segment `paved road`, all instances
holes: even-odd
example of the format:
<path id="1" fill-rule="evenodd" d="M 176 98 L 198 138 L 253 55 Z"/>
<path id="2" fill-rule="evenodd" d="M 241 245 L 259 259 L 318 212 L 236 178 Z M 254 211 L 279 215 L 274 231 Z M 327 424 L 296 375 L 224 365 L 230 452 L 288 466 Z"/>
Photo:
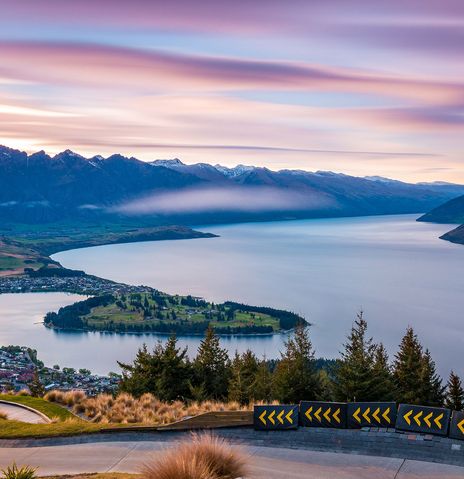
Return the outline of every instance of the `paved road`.
<path id="1" fill-rule="evenodd" d="M 7 414 L 8 419 L 13 420 L 30 423 L 45 423 L 47 422 L 41 415 L 37 414 L 30 410 L 17 406 L 10 404 L 0 403 L 0 412 L 3 412 Z"/>
<path id="2" fill-rule="evenodd" d="M 462 479 L 464 475 L 464 468 L 454 466 L 390 458 L 322 452 L 252 446 L 246 447 L 246 451 L 250 456 L 252 477 L 266 479 L 426 479 Z M 0 470 L 14 461 L 19 465 L 27 464 L 33 466 L 39 466 L 39 475 L 74 474 L 89 472 L 138 472 L 141 465 L 151 457 L 174 443 L 163 441 L 129 441 L 125 442 L 108 442 L 25 448 L 0 447 Z"/>

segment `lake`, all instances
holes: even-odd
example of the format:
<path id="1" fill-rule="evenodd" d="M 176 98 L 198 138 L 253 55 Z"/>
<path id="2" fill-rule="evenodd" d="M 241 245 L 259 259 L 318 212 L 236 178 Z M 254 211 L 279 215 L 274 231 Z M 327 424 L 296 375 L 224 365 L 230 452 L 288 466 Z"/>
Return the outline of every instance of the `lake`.
<path id="1" fill-rule="evenodd" d="M 414 327 L 424 345 L 430 349 L 441 374 L 447 376 L 451 368 L 464 374 L 462 361 L 464 294 L 464 247 L 437 239 L 453 226 L 417 223 L 413 215 L 310 220 L 213 226 L 196 228 L 218 234 L 219 238 L 112 245 L 63 252 L 53 256 L 66 267 L 122 282 L 149 285 L 169 293 L 192 294 L 217 302 L 231 300 L 292 310 L 305 316 L 313 325 L 311 329 L 312 340 L 318 356 L 333 357 L 337 355 L 358 311 L 362 308 L 369 323 L 369 331 L 376 341 L 382 341 L 393 356 L 408 324 Z M 76 298 L 63 294 L 0 295 L 0 344 L 23 344 L 38 348 L 40 358 L 48 364 L 88 368 L 99 373 L 117 370 L 116 360 L 129 361 L 143 342 L 154 344 L 156 335 L 120 335 L 97 333 L 68 333 L 51 331 L 36 323 L 48 311 L 71 302 Z M 285 336 L 225 337 L 223 343 L 230 351 L 252 348 L 259 356 L 278 357 Z M 185 337 L 180 339 L 193 354 L 201 338 Z"/>

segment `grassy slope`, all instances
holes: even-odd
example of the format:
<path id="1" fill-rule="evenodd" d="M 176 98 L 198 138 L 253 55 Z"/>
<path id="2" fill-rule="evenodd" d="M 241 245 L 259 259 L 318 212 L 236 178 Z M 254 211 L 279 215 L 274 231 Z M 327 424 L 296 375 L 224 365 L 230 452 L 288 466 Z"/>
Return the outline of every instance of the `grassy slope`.
<path id="1" fill-rule="evenodd" d="M 0 420 L 0 439 L 38 438 L 45 437 L 69 436 L 90 433 L 97 433 L 102 430 L 110 428 L 127 427 L 127 424 L 122 425 L 116 424 L 109 425 L 86 422 L 80 419 L 74 418 L 61 422 L 46 424 L 32 424 L 9 420 Z M 132 424 L 133 427 L 138 424 Z"/>
<path id="2" fill-rule="evenodd" d="M 49 476 L 44 476 L 48 479 L 134 479 L 142 477 L 140 474 L 120 473 L 111 472 L 109 473 L 103 473 L 85 474 L 71 475 Z"/>
<path id="3" fill-rule="evenodd" d="M 44 399 L 27 396 L 6 395 L 0 395 L 0 399 L 24 405 L 35 409 L 44 414 L 51 419 L 53 418 L 57 418 L 62 421 L 76 417 L 70 412 L 57 404 L 46 401 Z"/>

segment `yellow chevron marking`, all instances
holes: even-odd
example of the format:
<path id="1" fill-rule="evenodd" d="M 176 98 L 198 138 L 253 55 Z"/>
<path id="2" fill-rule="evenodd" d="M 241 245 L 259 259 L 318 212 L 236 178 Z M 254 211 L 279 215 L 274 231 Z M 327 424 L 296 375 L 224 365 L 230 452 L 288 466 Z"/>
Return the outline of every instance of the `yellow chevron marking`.
<path id="1" fill-rule="evenodd" d="M 380 412 L 380 408 L 378 407 L 372 415 L 373 418 L 380 424 L 381 421 L 378 415 Z"/>
<path id="2" fill-rule="evenodd" d="M 341 421 L 340 420 L 339 415 L 341 411 L 341 410 L 339 407 L 333 415 L 333 418 L 340 424 Z M 464 425 L 464 421 L 463 419 L 463 423 Z M 463 433 L 464 435 L 464 431 L 463 429 Z"/>
<path id="3" fill-rule="evenodd" d="M 457 424 L 457 426 L 460 430 L 463 435 L 464 433 L 464 418 L 462 421 Z"/>
<path id="4" fill-rule="evenodd" d="M 323 415 L 326 420 L 330 423 L 331 421 L 329 414 L 330 414 L 331 410 L 330 406 L 325 412 Z"/>
<path id="5" fill-rule="evenodd" d="M 368 407 L 362 415 L 363 415 L 363 416 L 370 425 L 371 421 L 369 415 L 370 411 L 370 407 Z"/>
<path id="6" fill-rule="evenodd" d="M 406 421 L 409 426 L 411 423 L 410 417 L 413 412 L 413 410 L 411 410 L 403 416 Z"/>
<path id="7" fill-rule="evenodd" d="M 413 418 L 415 422 L 416 422 L 418 426 L 422 426 L 421 425 L 420 419 L 423 414 L 423 411 L 420 411 L 420 412 L 416 414 Z"/>
<path id="8" fill-rule="evenodd" d="M 286 416 L 285 417 L 292 425 L 293 423 L 292 415 L 293 411 L 294 410 L 290 410 Z"/>
<path id="9" fill-rule="evenodd" d="M 268 418 L 272 423 L 274 426 L 275 424 L 274 418 L 273 420 L 275 414 L 275 410 L 274 410 L 269 414 Z"/>
<path id="10" fill-rule="evenodd" d="M 259 418 L 264 425 L 266 426 L 267 424 L 265 418 L 265 416 L 267 412 L 265 409 L 260 416 L 259 417 Z"/>
<path id="11" fill-rule="evenodd" d="M 283 409 L 277 416 L 277 418 L 282 425 L 284 422 L 282 418 L 285 411 Z"/>
<path id="12" fill-rule="evenodd" d="M 429 413 L 425 418 L 424 416 L 424 421 L 430 429 L 431 425 L 430 419 L 433 415 L 432 411 L 431 413 Z"/>
<path id="13" fill-rule="evenodd" d="M 318 419 L 319 422 L 321 422 L 321 419 L 320 414 L 322 410 L 322 407 L 318 407 L 320 408 L 315 412 L 314 416 Z"/>
<path id="14" fill-rule="evenodd" d="M 305 415 L 308 419 L 308 420 L 312 422 L 312 418 L 311 413 L 313 409 L 313 406 L 312 406 L 306 411 Z"/>
<path id="15" fill-rule="evenodd" d="M 382 416 L 390 425 L 391 421 L 389 415 L 390 411 L 390 407 L 388 407 L 386 411 L 382 414 Z"/>
<path id="16" fill-rule="evenodd" d="M 441 425 L 440 421 L 443 417 L 444 415 L 444 413 L 441 413 L 438 417 L 434 419 L 435 424 L 437 425 L 440 430 L 442 427 L 442 423 Z"/>
<path id="17" fill-rule="evenodd" d="M 359 422 L 357 423 L 361 423 L 361 418 L 360 420 L 359 414 L 361 410 L 361 409 L 359 406 L 358 408 L 353 415 L 353 417 Z"/>

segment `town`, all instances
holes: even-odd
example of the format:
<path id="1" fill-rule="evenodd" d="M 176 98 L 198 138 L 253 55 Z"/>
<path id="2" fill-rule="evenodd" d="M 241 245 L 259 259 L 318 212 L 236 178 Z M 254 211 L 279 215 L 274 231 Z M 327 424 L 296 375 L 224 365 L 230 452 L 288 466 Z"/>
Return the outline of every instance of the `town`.
<path id="1" fill-rule="evenodd" d="M 32 383 L 40 384 L 44 391 L 57 390 L 65 391 L 72 390 L 81 390 L 88 396 L 94 396 L 100 393 L 116 393 L 121 376 L 115 373 L 111 373 L 107 376 L 94 375 L 87 369 L 77 369 L 66 367 L 61 368 L 58 364 L 48 368 L 38 359 L 36 351 L 24 346 L 1 346 L 0 351 L 0 392 L 9 392 L 30 391 Z"/>
<path id="2" fill-rule="evenodd" d="M 115 282 L 90 275 L 83 274 L 72 276 L 43 276 L 37 277 L 22 275 L 0 277 L 0 294 L 11 293 L 46 292 L 61 292 L 86 295 L 90 296 L 111 293 L 117 293 L 122 294 L 148 292 L 155 292 L 155 289 L 145 286 L 134 286 Z"/>

